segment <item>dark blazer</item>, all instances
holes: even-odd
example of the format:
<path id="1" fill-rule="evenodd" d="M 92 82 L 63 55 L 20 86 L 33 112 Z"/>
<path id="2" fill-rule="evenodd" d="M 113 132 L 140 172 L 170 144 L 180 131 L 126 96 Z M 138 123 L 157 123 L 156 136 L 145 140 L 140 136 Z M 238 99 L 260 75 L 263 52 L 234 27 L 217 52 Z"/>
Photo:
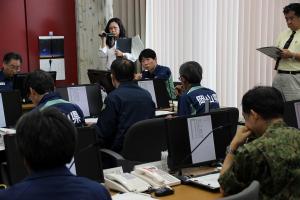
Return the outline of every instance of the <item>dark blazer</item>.
<path id="1" fill-rule="evenodd" d="M 100 138 L 103 140 L 105 149 L 106 148 L 112 149 L 113 151 L 120 152 L 122 148 L 123 144 L 124 136 L 128 128 L 135 123 L 139 121 L 155 117 L 155 105 L 149 92 L 139 87 L 136 83 L 130 82 L 122 82 L 118 88 L 109 93 L 104 102 L 104 108 L 101 112 L 98 119 L 97 125 L 99 129 Z"/>
<path id="2" fill-rule="evenodd" d="M 0 199 L 21 200 L 64 200 L 68 199 L 77 200 L 112 200 L 107 190 L 99 183 L 90 180 L 86 178 L 74 176 L 66 167 L 61 167 L 55 169 L 34 173 L 30 176 L 26 178 L 21 182 L 5 190 L 0 190 Z"/>

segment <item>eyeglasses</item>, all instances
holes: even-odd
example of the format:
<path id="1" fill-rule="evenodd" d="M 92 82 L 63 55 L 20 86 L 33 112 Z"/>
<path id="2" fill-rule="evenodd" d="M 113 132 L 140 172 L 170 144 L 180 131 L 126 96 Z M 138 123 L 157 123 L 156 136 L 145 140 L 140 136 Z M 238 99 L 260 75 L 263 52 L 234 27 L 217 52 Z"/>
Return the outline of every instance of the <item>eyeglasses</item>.
<path id="1" fill-rule="evenodd" d="M 18 71 L 20 70 L 20 66 L 18 65 L 9 64 L 8 66 L 10 67 L 8 68 Z"/>

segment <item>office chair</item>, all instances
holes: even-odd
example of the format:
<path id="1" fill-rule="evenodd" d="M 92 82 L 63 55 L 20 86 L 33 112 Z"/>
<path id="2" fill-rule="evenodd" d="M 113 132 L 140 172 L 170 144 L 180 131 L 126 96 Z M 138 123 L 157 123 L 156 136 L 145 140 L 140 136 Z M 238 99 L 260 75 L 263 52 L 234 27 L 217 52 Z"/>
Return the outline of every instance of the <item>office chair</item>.
<path id="1" fill-rule="evenodd" d="M 1 174 L 4 184 L 10 186 L 19 182 L 25 178 L 27 175 L 28 177 L 28 172 L 24 165 L 24 161 L 17 149 L 16 142 L 16 135 L 14 134 L 10 134 L 8 135 L 4 135 L 5 152 L 6 156 L 6 162 L 1 163 Z"/>
<path id="2" fill-rule="evenodd" d="M 297 128 L 300 127 L 300 124 L 298 124 L 297 116 L 297 112 L 295 108 L 295 104 L 298 104 L 300 101 L 300 100 L 295 100 L 291 101 L 288 101 L 284 103 L 284 113 L 283 118 L 287 125 L 293 127 Z"/>
<path id="3" fill-rule="evenodd" d="M 137 122 L 128 129 L 126 133 L 121 154 L 112 151 L 107 149 L 102 149 L 100 150 L 102 154 L 105 158 L 109 157 L 114 160 L 113 165 L 118 166 L 122 166 L 124 171 L 130 170 L 136 164 L 151 162 L 161 160 L 161 152 L 167 150 L 165 118 L 155 118 L 153 119 L 149 119 Z"/>
<path id="4" fill-rule="evenodd" d="M 259 198 L 259 189 L 260 185 L 258 181 L 254 180 L 249 186 L 242 191 L 236 194 L 226 197 L 219 199 L 220 200 L 258 200 Z"/>

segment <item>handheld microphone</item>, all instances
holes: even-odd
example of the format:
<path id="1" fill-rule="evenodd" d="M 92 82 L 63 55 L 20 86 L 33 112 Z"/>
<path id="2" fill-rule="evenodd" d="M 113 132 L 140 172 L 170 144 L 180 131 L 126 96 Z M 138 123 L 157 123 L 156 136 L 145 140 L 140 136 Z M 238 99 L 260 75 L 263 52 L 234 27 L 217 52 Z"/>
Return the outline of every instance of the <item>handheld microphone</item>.
<path id="1" fill-rule="evenodd" d="M 112 37 L 115 35 L 112 33 L 108 33 L 104 32 L 98 35 L 101 37 Z"/>
<path id="2" fill-rule="evenodd" d="M 192 153 L 190 153 L 181 161 L 180 165 L 184 164 L 184 163 L 193 153 L 209 136 L 215 131 L 221 129 L 225 128 L 232 125 L 233 124 L 225 124 L 227 125 L 222 125 L 215 128 L 210 131 L 194 148 L 191 152 Z"/>

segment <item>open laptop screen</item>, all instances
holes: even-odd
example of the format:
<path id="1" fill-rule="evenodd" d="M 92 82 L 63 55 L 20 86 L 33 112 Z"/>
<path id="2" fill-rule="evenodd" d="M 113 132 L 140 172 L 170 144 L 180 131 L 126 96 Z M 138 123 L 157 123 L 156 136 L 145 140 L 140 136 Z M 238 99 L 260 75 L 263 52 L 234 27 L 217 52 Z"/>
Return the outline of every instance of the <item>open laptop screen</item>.
<path id="1" fill-rule="evenodd" d="M 236 131 L 238 116 L 238 111 L 235 107 L 229 109 L 221 109 L 195 116 L 185 117 L 179 117 L 166 120 L 167 126 L 168 161 L 169 167 L 171 170 L 175 170 L 186 167 L 204 165 L 216 161 L 225 159 L 225 154 L 226 148 L 230 143 Z"/>
<path id="2" fill-rule="evenodd" d="M 20 93 L 19 91 L 11 91 L 7 92 L 4 92 L 0 93 L 0 127 L 14 127 L 17 121 L 20 117 L 22 113 L 22 104 L 21 100 Z"/>
<path id="3" fill-rule="evenodd" d="M 100 85 L 94 84 L 92 85 L 81 85 L 65 87 L 60 88 L 56 88 L 56 91 L 60 94 L 63 99 L 71 102 L 78 105 L 82 110 L 83 112 L 85 117 L 91 117 L 98 116 L 102 108 L 103 103 L 102 101 Z"/>
<path id="4" fill-rule="evenodd" d="M 31 103 L 27 95 L 27 92 L 25 86 L 25 80 L 28 73 L 18 73 L 14 75 L 13 80 L 13 89 L 15 90 L 19 90 L 20 92 L 21 98 L 23 103 Z M 46 73 L 49 73 L 54 81 L 55 84 L 56 78 L 56 71 L 49 71 Z"/>
<path id="5" fill-rule="evenodd" d="M 151 95 L 152 99 L 155 104 L 157 109 L 168 108 L 170 108 L 169 99 L 169 95 L 167 90 L 165 81 L 164 80 L 156 79 L 150 80 L 152 79 L 146 79 L 148 80 L 143 80 L 137 81 L 138 85 L 142 88 L 148 91 Z"/>

